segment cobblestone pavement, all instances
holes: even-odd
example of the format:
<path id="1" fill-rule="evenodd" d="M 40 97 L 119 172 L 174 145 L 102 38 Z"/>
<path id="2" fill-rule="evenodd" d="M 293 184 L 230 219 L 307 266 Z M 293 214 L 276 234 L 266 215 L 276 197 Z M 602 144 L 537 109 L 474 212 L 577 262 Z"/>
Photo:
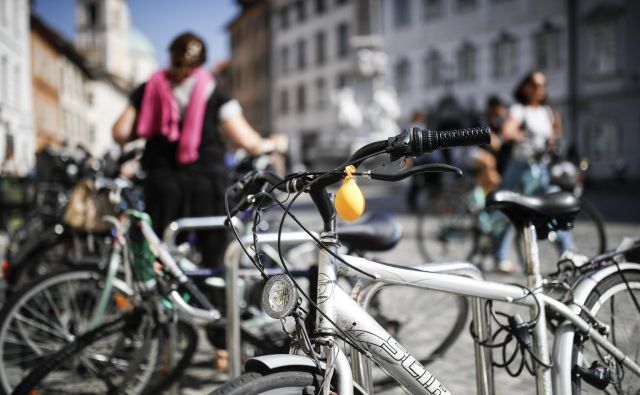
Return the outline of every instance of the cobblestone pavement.
<path id="1" fill-rule="evenodd" d="M 466 328 L 460 337 L 444 357 L 428 367 L 454 394 L 475 394 L 475 382 L 473 348 L 473 342 Z M 182 384 L 181 394 L 200 394 L 207 393 L 218 385 L 214 381 L 223 381 L 225 377 L 214 373 L 209 367 L 213 365 L 211 350 L 205 341 L 199 352 L 194 366 L 188 370 Z M 401 264 L 420 262 L 421 260 L 417 247 L 415 232 L 415 218 L 409 214 L 400 214 L 398 218 L 403 227 L 404 237 L 395 249 L 380 255 L 380 259 Z M 525 373 L 516 378 L 512 378 L 502 369 L 496 369 L 495 374 L 497 394 L 533 394 L 535 385 L 532 377 Z M 418 314 L 411 326 L 424 344 L 432 344 L 433 340 L 429 338 L 428 326 L 434 322 L 446 322 L 447 312 L 446 306 L 439 306 L 438 315 L 431 318 L 425 314 Z M 640 237 L 640 231 L 637 225 L 630 224 L 610 223 L 607 227 L 610 246 L 615 246 L 626 236 L 635 235 Z M 543 273 L 554 271 L 557 254 L 547 242 L 540 250 Z M 491 280 L 525 284 L 524 274 L 520 270 L 512 275 L 506 275 L 487 270 L 487 278 Z M 400 294 L 395 294 L 391 303 L 406 309 L 407 304 L 402 303 L 409 294 L 408 300 L 414 297 L 416 290 L 404 289 L 405 297 L 400 302 L 397 298 Z M 383 391 L 384 395 L 401 394 L 405 393 L 400 388 Z M 501 311 L 513 312 L 515 307 L 502 304 L 497 308 Z M 576 234 L 576 241 L 581 242 L 585 235 Z M 447 256 L 441 256 L 442 260 L 446 260 Z M 411 352 L 413 348 L 407 345 Z"/>

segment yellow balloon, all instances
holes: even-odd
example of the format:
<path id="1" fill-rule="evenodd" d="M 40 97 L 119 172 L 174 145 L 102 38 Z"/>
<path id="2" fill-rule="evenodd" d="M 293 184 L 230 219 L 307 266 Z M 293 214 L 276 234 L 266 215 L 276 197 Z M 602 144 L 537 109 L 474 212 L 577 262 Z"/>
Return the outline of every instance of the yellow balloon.
<path id="1" fill-rule="evenodd" d="M 341 218 L 349 222 L 352 222 L 358 219 L 363 213 L 365 209 L 365 198 L 364 194 L 360 189 L 351 173 L 355 171 L 354 166 L 349 166 L 344 171 L 348 173 L 341 186 L 337 192 L 335 200 L 335 207 L 338 214 Z"/>

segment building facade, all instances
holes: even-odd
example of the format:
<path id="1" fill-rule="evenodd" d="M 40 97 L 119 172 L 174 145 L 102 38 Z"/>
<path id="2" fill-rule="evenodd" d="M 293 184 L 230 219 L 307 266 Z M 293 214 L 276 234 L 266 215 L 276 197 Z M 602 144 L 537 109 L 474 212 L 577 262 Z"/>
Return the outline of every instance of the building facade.
<path id="1" fill-rule="evenodd" d="M 87 67 L 86 59 L 77 51 L 73 45 L 34 14 L 31 19 L 31 44 L 34 121 L 37 132 L 38 149 L 47 146 L 57 146 L 65 144 L 71 147 L 82 145 L 94 155 L 101 155 L 112 145 L 111 128 L 117 117 L 127 103 L 127 88 L 110 75 Z"/>
<path id="2" fill-rule="evenodd" d="M 637 112 L 640 107 L 640 55 L 636 38 L 640 36 L 640 27 L 637 22 L 640 18 L 640 3 L 632 0 L 609 1 L 604 3 L 600 1 L 587 0 L 571 2 L 570 14 L 576 25 L 575 64 L 575 116 L 577 140 L 579 144 L 580 152 L 587 156 L 591 162 L 589 173 L 604 178 L 621 178 L 640 179 L 640 157 L 636 151 L 640 144 L 640 117 Z"/>
<path id="3" fill-rule="evenodd" d="M 350 43 L 350 38 L 354 33 L 355 1 L 343 0 L 273 0 L 271 4 L 272 10 L 272 25 L 271 68 L 272 88 L 270 108 L 272 113 L 273 131 L 289 135 L 291 159 L 294 164 L 311 161 L 322 152 L 327 152 L 326 148 L 333 147 L 328 153 L 335 153 L 340 148 L 335 107 L 332 106 L 332 95 L 336 90 L 349 85 L 354 65 Z"/>
<path id="4" fill-rule="evenodd" d="M 30 12 L 30 4 L 28 0 L 0 0 L 0 164 L 5 171 L 24 175 L 34 164 L 34 132 L 32 118 L 32 94 L 30 72 L 29 18 Z"/>
<path id="5" fill-rule="evenodd" d="M 427 110 L 430 128 L 469 126 L 483 109 L 488 96 L 497 95 L 508 103 L 513 101 L 512 92 L 515 86 L 526 73 L 534 69 L 542 70 L 547 75 L 549 103 L 562 117 L 565 134 L 570 144 L 575 144 L 580 154 L 589 156 L 594 164 L 588 174 L 593 178 L 609 178 L 620 172 L 634 178 L 640 177 L 640 161 L 625 147 L 638 144 L 638 119 L 630 108 L 638 108 L 638 54 L 631 46 L 638 27 L 632 21 L 639 17 L 637 1 L 518 0 L 396 0 L 382 2 L 381 14 L 385 47 L 390 59 L 390 77 L 401 101 L 404 123 L 415 110 Z"/>
<path id="6" fill-rule="evenodd" d="M 251 125 L 259 131 L 264 134 L 272 131 L 270 106 L 271 98 L 271 10 L 269 1 L 237 1 L 241 7 L 241 12 L 227 27 L 231 40 L 231 51 L 232 55 L 227 66 L 231 79 L 222 83 L 230 82 L 231 95 L 240 102 L 245 116 Z"/>

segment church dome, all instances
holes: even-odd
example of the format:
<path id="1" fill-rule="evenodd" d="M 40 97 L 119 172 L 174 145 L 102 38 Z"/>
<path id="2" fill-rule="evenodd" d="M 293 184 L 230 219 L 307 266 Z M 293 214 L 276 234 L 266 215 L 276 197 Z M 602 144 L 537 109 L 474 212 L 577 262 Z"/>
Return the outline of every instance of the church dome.
<path id="1" fill-rule="evenodd" d="M 147 55 L 151 57 L 155 57 L 155 49 L 152 44 L 150 40 L 140 31 L 134 28 L 130 28 L 128 35 L 128 39 L 129 53 L 133 54 L 142 55 Z"/>

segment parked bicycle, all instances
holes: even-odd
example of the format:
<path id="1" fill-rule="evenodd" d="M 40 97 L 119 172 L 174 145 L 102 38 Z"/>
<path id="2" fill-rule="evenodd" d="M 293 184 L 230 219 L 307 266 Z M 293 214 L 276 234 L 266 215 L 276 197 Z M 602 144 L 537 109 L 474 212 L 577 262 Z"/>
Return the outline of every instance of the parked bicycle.
<path id="1" fill-rule="evenodd" d="M 290 354 L 265 356 L 251 359 L 245 365 L 246 373 L 216 390 L 213 394 L 309 393 L 373 394 L 367 360 L 372 359 L 411 394 L 444 394 L 449 392 L 443 384 L 418 362 L 400 343 L 360 307 L 336 282 L 338 272 L 346 272 L 370 281 L 443 291 L 471 297 L 474 306 L 472 332 L 475 343 L 477 389 L 480 394 L 493 394 L 491 349 L 505 350 L 507 346 L 514 347 L 516 358 L 495 362 L 506 368 L 526 369 L 535 375 L 537 394 L 576 394 L 590 386 L 620 393 L 636 393 L 640 387 L 636 329 L 640 315 L 637 291 L 640 287 L 640 264 L 625 261 L 621 251 L 589 259 L 564 262 L 556 276 L 544 280 L 541 275 L 537 240 L 546 238 L 549 231 L 569 228 L 580 208 L 579 200 L 570 193 L 560 192 L 538 197 L 526 196 L 507 191 L 492 193 L 487 200 L 487 207 L 499 209 L 523 232 L 528 276 L 527 287 L 483 280 L 481 276 L 466 277 L 381 263 L 337 253 L 339 242 L 335 232 L 335 210 L 326 188 L 344 178 L 343 167 L 321 175 L 281 180 L 256 174 L 236 186 L 234 196 L 244 196 L 244 204 L 262 205 L 266 201 L 280 205 L 271 192 L 276 188 L 310 194 L 323 221 L 324 229 L 318 244 L 318 285 L 316 298 L 308 302 L 317 312 L 315 328 L 309 332 L 302 321 L 305 314 L 298 303 L 305 294 L 290 275 L 268 276 L 263 293 L 263 308 L 274 318 L 292 322 L 295 328 L 289 330 L 293 337 Z M 417 155 L 437 149 L 472 144 L 487 144 L 489 137 L 488 129 L 472 129 L 444 132 L 425 131 L 411 129 L 394 138 L 365 146 L 352 155 L 348 164 L 358 167 L 366 158 L 387 153 L 393 158 Z M 424 171 L 448 169 L 443 166 L 426 165 L 383 177 L 371 172 L 351 172 L 351 176 L 365 175 L 374 179 L 395 180 Z M 518 315 L 504 315 L 506 320 L 500 321 L 494 307 L 497 302 L 527 306 L 530 312 L 529 320 L 524 320 Z M 551 321 L 556 341 L 551 349 L 546 327 Z M 434 317 L 423 330 L 439 326 Z M 491 333 L 488 315 L 499 329 Z M 296 198 L 289 200 L 288 209 Z"/>
<path id="2" fill-rule="evenodd" d="M 505 227 L 509 226 L 509 222 L 505 217 L 499 216 L 486 210 L 486 197 L 483 189 L 472 182 L 461 182 L 446 186 L 438 195 L 432 196 L 419 212 L 416 225 L 417 242 L 419 250 L 424 259 L 428 261 L 447 259 L 468 261 L 482 266 L 488 260 L 492 260 L 498 236 Z M 607 239 L 603 217 L 592 203 L 583 196 L 583 177 L 579 170 L 572 162 L 560 161 L 550 167 L 551 183 L 555 189 L 570 192 L 579 199 L 581 209 L 575 220 L 571 233 L 578 237 L 573 237 L 573 242 L 578 253 L 588 256 L 592 256 L 605 252 L 607 248 Z M 541 174 L 537 165 L 533 164 L 526 176 L 526 191 L 533 192 L 540 190 Z M 518 232 L 514 242 L 514 254 L 524 264 L 522 233 Z M 557 237 L 556 231 L 550 231 L 547 243 L 541 243 L 542 248 L 557 250 L 553 244 Z"/>
<path id="3" fill-rule="evenodd" d="M 169 249 L 160 243 L 143 213 L 129 210 L 125 212 L 128 227 L 120 230 L 116 238 L 107 270 L 101 271 L 94 267 L 82 267 L 45 277 L 20 293 L 0 312 L 0 381 L 4 390 L 29 393 L 34 387 L 45 392 L 74 389 L 82 382 L 93 383 L 86 391 L 99 393 L 110 386 L 125 393 L 156 393 L 170 384 L 188 366 L 194 350 L 192 330 L 182 331 L 183 345 L 170 374 L 162 379 L 155 379 L 152 348 L 155 343 L 166 344 L 172 333 L 172 323 L 178 315 L 182 323 L 193 322 L 210 326 L 207 330 L 215 347 L 225 347 L 225 338 L 219 308 L 214 306 L 205 295 L 178 266 Z M 245 357 L 287 350 L 289 336 L 277 330 L 281 324 L 248 306 L 243 314 L 243 353 Z M 389 249 L 397 243 L 400 233 L 387 216 L 375 216 L 369 221 L 341 231 L 342 238 L 352 251 Z M 467 317 L 467 306 L 463 298 L 440 296 L 442 304 L 433 306 L 435 310 L 445 308 L 456 317 L 450 326 L 443 325 L 440 332 L 444 339 L 425 348 L 422 357 L 425 362 L 434 360 L 448 349 L 464 327 Z M 385 319 L 388 309 L 374 302 L 378 317 L 401 336 L 414 337 L 398 314 Z M 111 197 L 127 196 L 123 184 L 109 185 Z M 293 273 L 299 279 L 308 277 L 308 270 L 299 270 Z M 207 275 L 207 269 L 199 269 L 193 273 L 201 278 Z M 156 258 L 163 267 L 158 273 L 152 269 Z M 34 348 L 32 343 L 43 344 L 44 349 Z M 277 269 L 266 269 L 273 273 L 282 273 Z M 92 369 L 86 368 L 87 360 L 91 362 Z M 413 314 L 425 314 L 423 308 Z M 377 382 L 383 385 L 387 379 L 383 378 Z M 140 344 L 135 349 L 127 344 Z M 272 255 L 274 262 L 282 258 Z M 117 275 L 124 271 L 124 279 Z M 132 376 L 124 372 L 138 372 Z M 165 354 L 161 346 L 159 355 Z"/>

